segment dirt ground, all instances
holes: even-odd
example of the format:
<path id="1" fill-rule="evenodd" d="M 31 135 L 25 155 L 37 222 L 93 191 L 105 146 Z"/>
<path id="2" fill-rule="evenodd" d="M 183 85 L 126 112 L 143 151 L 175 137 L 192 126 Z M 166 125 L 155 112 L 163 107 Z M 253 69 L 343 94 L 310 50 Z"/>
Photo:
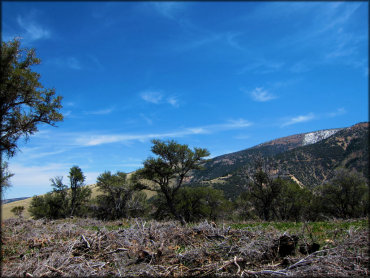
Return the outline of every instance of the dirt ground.
<path id="1" fill-rule="evenodd" d="M 257 226 L 235 229 L 230 225 L 205 222 L 183 226 L 176 222 L 160 222 L 137 219 L 105 222 L 93 219 L 42 220 L 18 219 L 5 219 L 2 224 L 2 277 L 11 277 L 88 276 L 153 276 L 157 277 L 168 276 L 245 276 L 249 277 L 274 276 L 325 276 L 329 277 L 348 276 L 368 276 L 369 272 L 368 228 L 359 227 L 341 231 L 341 236 L 325 240 L 316 250 L 309 235 L 304 232 L 295 234 L 269 227 L 262 229 Z"/>

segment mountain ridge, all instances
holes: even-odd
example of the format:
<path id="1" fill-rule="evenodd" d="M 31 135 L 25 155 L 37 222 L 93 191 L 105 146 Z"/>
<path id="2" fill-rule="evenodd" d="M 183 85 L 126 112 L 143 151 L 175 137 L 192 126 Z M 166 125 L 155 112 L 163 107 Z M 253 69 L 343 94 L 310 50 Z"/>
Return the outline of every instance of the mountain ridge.
<path id="1" fill-rule="evenodd" d="M 326 129 L 287 136 L 268 141 L 244 150 L 222 155 L 211 159 L 207 161 L 203 165 L 205 169 L 201 171 L 194 171 L 188 181 L 191 184 L 210 184 L 214 187 L 221 189 L 233 195 L 230 188 L 234 188 L 236 194 L 239 190 L 236 186 L 241 186 L 245 184 L 253 172 L 254 162 L 258 157 L 262 157 L 271 170 L 272 176 L 278 176 L 289 177 L 301 186 L 306 186 L 311 188 L 323 183 L 333 176 L 333 171 L 340 167 L 357 170 L 367 176 L 368 174 L 368 150 L 369 136 L 368 134 L 369 122 L 361 122 L 349 127 L 341 128 Z"/>

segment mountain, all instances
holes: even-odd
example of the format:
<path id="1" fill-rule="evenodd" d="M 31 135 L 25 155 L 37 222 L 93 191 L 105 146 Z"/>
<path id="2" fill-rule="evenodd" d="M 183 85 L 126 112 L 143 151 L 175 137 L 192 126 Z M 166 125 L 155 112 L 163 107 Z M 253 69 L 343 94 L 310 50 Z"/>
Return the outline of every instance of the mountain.
<path id="1" fill-rule="evenodd" d="M 214 188 L 218 188 L 224 190 L 227 197 L 235 197 L 242 191 L 248 180 L 248 176 L 253 175 L 255 158 L 261 157 L 272 175 L 277 176 L 289 177 L 302 186 L 306 186 L 311 188 L 323 183 L 332 177 L 335 169 L 340 167 L 344 167 L 348 169 L 353 169 L 368 176 L 368 154 L 369 132 L 368 134 L 369 122 L 357 124 L 347 128 L 337 128 L 293 135 L 277 139 L 264 143 L 258 145 L 248 149 L 216 157 L 207 161 L 204 165 L 205 170 L 193 172 L 188 182 L 194 185 L 201 185 L 211 184 Z"/>
<path id="2" fill-rule="evenodd" d="M 15 198 L 2 200 L 2 204 L 12 203 L 13 202 L 23 200 L 28 198 L 30 197 L 21 197 L 19 198 Z"/>

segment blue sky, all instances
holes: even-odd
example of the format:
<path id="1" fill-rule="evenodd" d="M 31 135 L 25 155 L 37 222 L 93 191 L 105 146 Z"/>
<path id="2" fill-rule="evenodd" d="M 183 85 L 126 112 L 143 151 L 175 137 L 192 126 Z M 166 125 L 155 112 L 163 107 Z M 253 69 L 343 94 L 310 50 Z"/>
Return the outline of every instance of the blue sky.
<path id="1" fill-rule="evenodd" d="M 43 125 L 27 143 L 21 141 L 18 154 L 9 160 L 10 170 L 16 175 L 11 179 L 12 186 L 2 197 L 9 198 L 42 194 L 51 190 L 49 178 L 62 175 L 66 184 L 69 169 L 74 165 L 79 165 L 87 177 L 87 183 L 94 183 L 97 176 L 106 170 L 130 172 L 140 168 L 150 152 L 152 138 L 174 139 L 191 147 L 206 147 L 211 153 L 211 157 L 244 149 L 275 138 L 322 129 L 344 127 L 368 120 L 368 2 L 128 2 L 2 2 L 2 40 L 7 41 L 17 36 L 22 38 L 22 47 L 35 48 L 42 63 L 33 69 L 42 75 L 41 81 L 45 87 L 56 89 L 57 94 L 63 96 L 63 113 L 66 119 L 55 128 Z"/>

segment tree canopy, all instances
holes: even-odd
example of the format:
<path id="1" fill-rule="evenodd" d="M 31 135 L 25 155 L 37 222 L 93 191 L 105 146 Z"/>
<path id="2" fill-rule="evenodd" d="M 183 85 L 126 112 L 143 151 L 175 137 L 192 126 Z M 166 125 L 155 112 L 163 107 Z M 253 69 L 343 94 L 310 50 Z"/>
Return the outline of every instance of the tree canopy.
<path id="1" fill-rule="evenodd" d="M 150 157 L 144 163 L 144 168 L 137 172 L 137 176 L 154 182 L 155 186 L 153 187 L 146 185 L 145 188 L 162 193 L 165 197 L 167 205 L 171 213 L 183 224 L 185 224 L 184 218 L 177 210 L 174 202 L 176 194 L 183 184 L 185 178 L 190 171 L 196 169 L 201 169 L 201 165 L 203 158 L 209 156 L 209 150 L 195 147 L 193 151 L 186 145 L 179 144 L 173 140 L 164 141 L 158 140 L 153 140 L 152 152 L 157 156 L 156 158 Z"/>
<path id="2" fill-rule="evenodd" d="M 54 126 L 56 122 L 63 120 L 63 116 L 59 111 L 62 107 L 61 103 L 62 97 L 55 94 L 55 89 L 46 89 L 40 82 L 40 74 L 32 70 L 32 66 L 40 64 L 40 59 L 36 57 L 35 49 L 21 49 L 19 40 L 15 39 L 11 42 L 2 42 L 1 47 L 1 64 L 0 87 L 0 162 L 2 162 L 2 154 L 5 153 L 10 157 L 14 155 L 18 147 L 18 140 L 24 135 L 26 139 L 31 135 L 38 131 L 38 124 L 43 123 Z M 2 177 L 3 172 L 1 168 L 0 173 Z"/>

